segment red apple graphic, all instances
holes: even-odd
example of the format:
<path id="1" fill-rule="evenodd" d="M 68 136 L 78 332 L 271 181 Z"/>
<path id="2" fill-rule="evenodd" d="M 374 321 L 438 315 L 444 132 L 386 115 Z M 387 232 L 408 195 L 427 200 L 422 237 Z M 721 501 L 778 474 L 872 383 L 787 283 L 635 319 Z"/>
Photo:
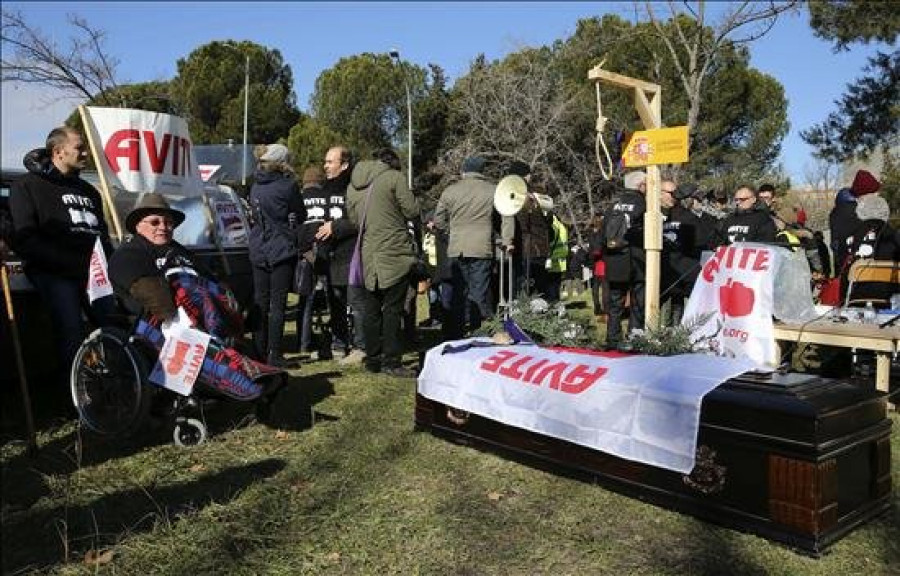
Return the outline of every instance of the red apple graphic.
<path id="1" fill-rule="evenodd" d="M 720 311 L 724 316 L 739 317 L 749 315 L 753 309 L 755 299 L 755 295 L 753 289 L 739 282 L 733 282 L 733 279 L 729 278 L 726 284 L 719 287 Z"/>

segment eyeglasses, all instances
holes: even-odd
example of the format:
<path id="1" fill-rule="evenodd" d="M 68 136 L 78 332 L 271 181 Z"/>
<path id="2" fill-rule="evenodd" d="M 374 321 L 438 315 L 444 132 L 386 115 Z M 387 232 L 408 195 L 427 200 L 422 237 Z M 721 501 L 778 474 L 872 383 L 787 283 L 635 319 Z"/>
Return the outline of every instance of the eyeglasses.
<path id="1" fill-rule="evenodd" d="M 174 223 L 173 219 L 165 217 L 156 217 L 149 217 L 142 220 L 140 222 L 148 225 L 155 228 L 156 227 L 164 226 L 167 228 L 174 228 Z"/>

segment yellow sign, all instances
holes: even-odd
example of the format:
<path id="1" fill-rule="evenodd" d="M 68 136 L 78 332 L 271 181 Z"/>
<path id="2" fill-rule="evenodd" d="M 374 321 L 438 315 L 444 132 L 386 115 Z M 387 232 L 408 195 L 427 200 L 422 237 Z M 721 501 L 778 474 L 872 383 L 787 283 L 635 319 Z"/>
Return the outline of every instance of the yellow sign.
<path id="1" fill-rule="evenodd" d="M 682 163 L 688 162 L 688 126 L 683 126 L 676 127 L 641 131 L 635 132 L 629 140 L 622 154 L 622 163 L 624 167 L 631 168 L 652 165 Z"/>

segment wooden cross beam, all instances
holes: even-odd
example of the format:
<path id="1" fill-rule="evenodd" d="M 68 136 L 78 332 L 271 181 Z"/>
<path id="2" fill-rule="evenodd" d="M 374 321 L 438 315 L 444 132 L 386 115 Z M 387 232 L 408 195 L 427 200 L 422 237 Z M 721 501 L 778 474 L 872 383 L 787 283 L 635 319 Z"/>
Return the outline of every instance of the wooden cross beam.
<path id="1" fill-rule="evenodd" d="M 646 188 L 646 203 L 647 207 L 644 219 L 646 262 L 645 307 L 645 327 L 650 328 L 659 327 L 660 291 L 660 266 L 662 246 L 662 217 L 660 209 L 660 174 L 658 166 L 652 165 L 646 168 L 647 175 Z M 633 90 L 634 96 L 634 106 L 646 130 L 662 128 L 661 115 L 661 87 L 656 84 L 618 74 L 602 69 L 603 63 L 588 71 L 588 79 L 597 83 L 601 82 L 621 88 Z"/>

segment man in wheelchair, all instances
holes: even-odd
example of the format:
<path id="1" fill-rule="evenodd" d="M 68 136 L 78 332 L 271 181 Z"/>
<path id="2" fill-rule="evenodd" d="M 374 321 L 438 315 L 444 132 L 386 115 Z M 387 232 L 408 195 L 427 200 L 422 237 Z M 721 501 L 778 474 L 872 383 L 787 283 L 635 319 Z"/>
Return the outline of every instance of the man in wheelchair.
<path id="1" fill-rule="evenodd" d="M 266 406 L 274 391 L 284 383 L 286 373 L 282 370 L 249 358 L 249 348 L 243 348 L 244 323 L 236 299 L 228 289 L 217 282 L 212 274 L 200 266 L 192 252 L 173 239 L 173 230 L 185 220 L 184 213 L 172 208 L 161 194 L 150 193 L 143 196 L 138 204 L 126 217 L 125 226 L 132 236 L 115 251 L 109 261 L 109 276 L 116 294 L 129 314 L 137 316 L 129 334 L 117 341 L 114 331 L 98 331 L 83 344 L 73 371 L 73 395 L 83 421 L 98 433 L 116 433 L 111 429 L 132 427 L 137 424 L 128 422 L 129 414 L 139 421 L 149 407 L 148 365 L 155 364 L 172 325 L 189 323 L 191 327 L 211 336 L 195 384 L 186 397 L 176 398 L 175 406 L 198 404 L 193 398 L 198 393 L 247 401 L 261 399 Z M 136 366 L 138 385 L 132 384 L 130 397 L 129 386 L 117 386 L 126 406 L 120 407 L 125 414 L 107 418 L 91 418 L 80 396 L 88 397 L 84 374 L 79 372 L 98 350 L 97 339 L 106 336 L 104 354 L 113 342 L 122 347 L 120 355 L 129 359 L 117 363 L 128 372 Z M 113 386 L 97 384 L 94 388 L 106 391 Z M 192 421 L 202 429 L 202 437 L 206 432 L 202 422 Z M 107 400 L 106 404 L 113 404 L 117 400 Z M 134 352 L 143 348 L 144 354 Z"/>

